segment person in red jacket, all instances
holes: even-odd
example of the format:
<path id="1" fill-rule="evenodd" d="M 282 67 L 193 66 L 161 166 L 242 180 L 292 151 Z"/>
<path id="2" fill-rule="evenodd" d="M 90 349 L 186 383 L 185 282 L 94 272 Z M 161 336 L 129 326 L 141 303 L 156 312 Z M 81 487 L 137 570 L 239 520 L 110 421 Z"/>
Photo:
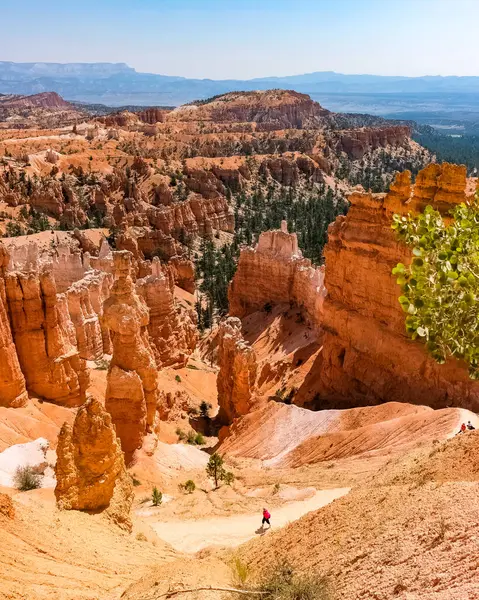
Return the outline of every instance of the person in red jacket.
<path id="1" fill-rule="evenodd" d="M 267 523 L 271 528 L 270 520 L 271 516 L 267 509 L 263 507 L 263 511 L 262 526 L 263 528 L 265 523 Z"/>

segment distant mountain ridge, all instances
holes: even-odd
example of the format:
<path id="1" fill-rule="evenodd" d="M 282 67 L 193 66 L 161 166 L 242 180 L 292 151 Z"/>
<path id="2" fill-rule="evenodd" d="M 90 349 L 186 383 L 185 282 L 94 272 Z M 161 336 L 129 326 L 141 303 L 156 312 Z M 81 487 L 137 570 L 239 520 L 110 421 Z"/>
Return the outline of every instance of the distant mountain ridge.
<path id="1" fill-rule="evenodd" d="M 139 72 L 124 63 L 54 63 L 36 62 L 28 63 L 0 62 L 0 94 L 36 94 L 53 90 L 67 100 L 116 106 L 128 105 L 151 106 L 175 106 L 233 91 L 249 91 L 275 88 L 290 89 L 310 95 L 330 110 L 346 112 L 366 112 L 391 118 L 408 118 L 420 120 L 420 115 L 425 115 L 423 122 L 451 117 L 464 120 L 479 120 L 479 76 L 429 76 L 417 77 L 365 75 L 347 75 L 330 71 L 278 77 L 266 77 L 247 80 L 226 80 L 196 79 Z"/>

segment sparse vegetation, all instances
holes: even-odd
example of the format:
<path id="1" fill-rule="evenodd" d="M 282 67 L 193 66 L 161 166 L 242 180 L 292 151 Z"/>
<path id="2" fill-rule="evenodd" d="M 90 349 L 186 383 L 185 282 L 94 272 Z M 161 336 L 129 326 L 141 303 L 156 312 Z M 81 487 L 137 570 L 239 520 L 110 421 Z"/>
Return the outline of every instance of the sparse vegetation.
<path id="1" fill-rule="evenodd" d="M 288 563 L 284 562 L 276 566 L 259 584 L 254 591 L 262 593 L 260 597 L 267 600 L 330 600 L 331 596 L 329 587 L 325 579 L 313 573 L 307 574 L 298 574 L 294 570 Z M 252 593 L 246 598 L 258 598 L 257 594 Z"/>
<path id="2" fill-rule="evenodd" d="M 182 380 L 180 375 L 176 375 L 175 377 L 175 381 L 179 383 L 181 383 Z"/>
<path id="3" fill-rule="evenodd" d="M 16 469 L 13 479 L 14 487 L 20 491 L 27 491 L 40 488 L 41 486 L 42 476 L 34 471 L 33 467 L 26 465 L 28 466 L 21 466 Z"/>
<path id="4" fill-rule="evenodd" d="M 219 482 L 223 481 L 228 485 L 232 484 L 235 478 L 233 473 L 225 470 L 224 465 L 224 460 L 222 456 L 215 452 L 211 455 L 206 468 L 206 472 L 209 478 L 213 479 L 215 486 L 216 490 L 219 486 Z"/>
<path id="5" fill-rule="evenodd" d="M 162 492 L 160 492 L 156 486 L 155 486 L 152 491 L 152 496 L 151 498 L 153 506 L 157 506 L 161 505 L 162 501 Z"/>
<path id="6" fill-rule="evenodd" d="M 190 479 L 191 480 L 187 480 L 184 485 L 184 489 L 186 493 L 191 494 L 195 491 L 196 487 L 196 485 L 194 481 Z"/>
<path id="7" fill-rule="evenodd" d="M 99 360 L 95 361 L 95 368 L 98 370 L 108 370 L 110 363 L 108 360 L 104 359 L 97 359 Z"/>

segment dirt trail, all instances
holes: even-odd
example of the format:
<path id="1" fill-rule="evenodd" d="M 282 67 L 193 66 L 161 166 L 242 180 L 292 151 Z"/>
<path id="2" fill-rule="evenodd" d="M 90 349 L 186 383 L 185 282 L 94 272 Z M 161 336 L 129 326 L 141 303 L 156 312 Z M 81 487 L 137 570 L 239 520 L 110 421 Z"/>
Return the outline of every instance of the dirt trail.
<path id="1" fill-rule="evenodd" d="M 179 520 L 164 522 L 150 522 L 150 526 L 154 529 L 158 536 L 176 549 L 186 553 L 193 553 L 211 545 L 235 547 L 253 538 L 265 534 L 260 531 L 261 521 L 261 513 L 250 515 L 242 515 L 209 519 L 195 520 Z M 302 501 L 292 502 L 274 511 L 272 515 L 272 531 L 286 525 L 290 522 L 297 520 L 305 514 L 323 507 L 349 492 L 351 488 L 337 488 L 319 491 L 312 497 Z M 270 530 L 266 529 L 266 535 Z"/>

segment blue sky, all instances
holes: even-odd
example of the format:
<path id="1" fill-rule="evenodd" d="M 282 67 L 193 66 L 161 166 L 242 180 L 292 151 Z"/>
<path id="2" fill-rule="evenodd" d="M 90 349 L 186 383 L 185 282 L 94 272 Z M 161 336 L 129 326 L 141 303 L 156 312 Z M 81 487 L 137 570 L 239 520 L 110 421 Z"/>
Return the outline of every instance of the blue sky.
<path id="1" fill-rule="evenodd" d="M 284 75 L 330 70 L 345 73 L 364 73 L 398 75 L 479 75 L 477 24 L 479 20 L 479 0 L 152 0 L 0 0 L 0 59 L 22 62 L 46 61 L 53 62 L 125 62 L 139 71 L 191 77 L 221 79 Z"/>

